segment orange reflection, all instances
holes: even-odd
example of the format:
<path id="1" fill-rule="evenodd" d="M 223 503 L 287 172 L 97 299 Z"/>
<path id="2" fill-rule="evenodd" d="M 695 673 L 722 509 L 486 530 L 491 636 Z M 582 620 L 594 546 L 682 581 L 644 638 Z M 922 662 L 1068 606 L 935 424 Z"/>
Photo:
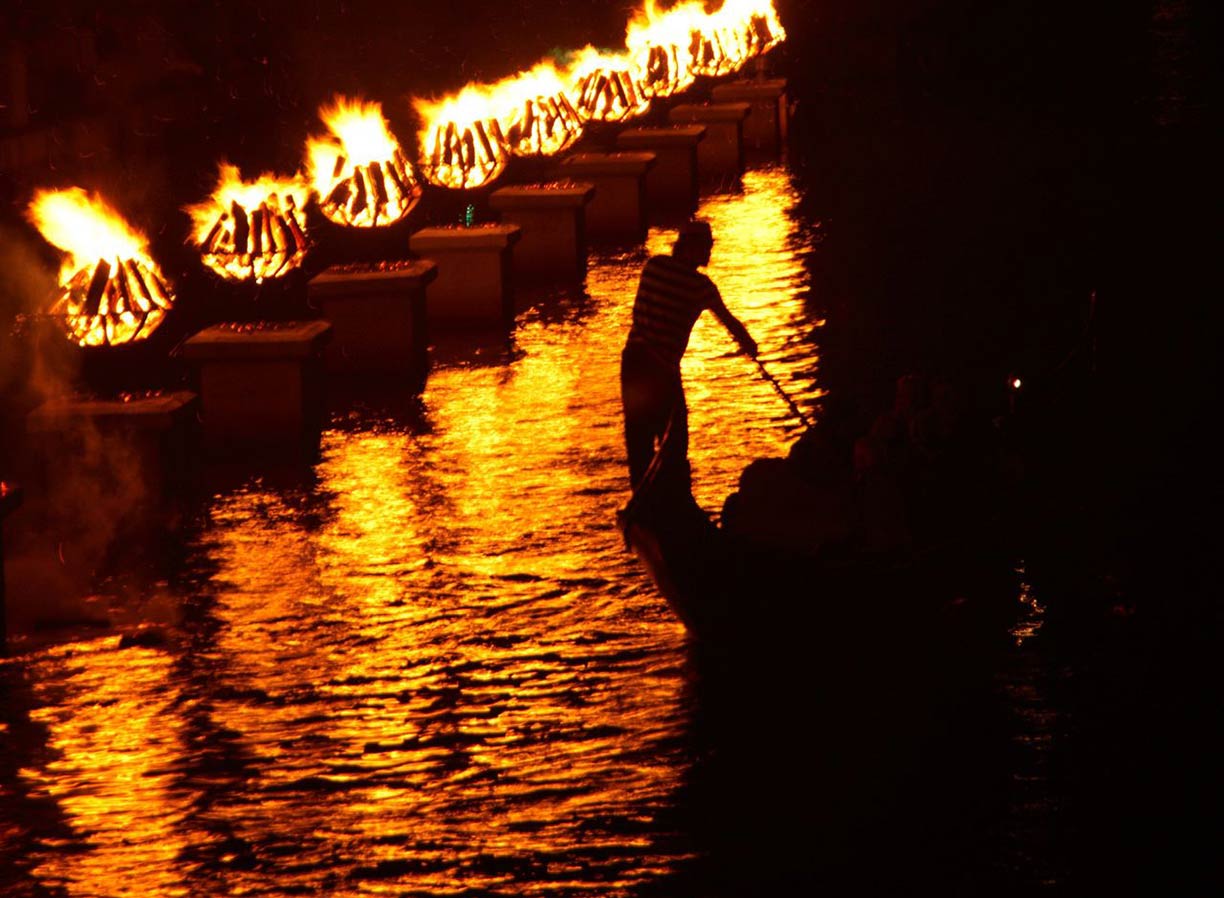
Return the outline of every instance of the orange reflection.
<path id="1" fill-rule="evenodd" d="M 179 689 L 167 687 L 174 661 L 165 651 L 142 648 L 117 649 L 114 638 L 64 646 L 43 660 L 34 674 L 42 681 L 35 694 L 48 704 L 31 712 L 31 719 L 48 727 L 51 758 L 43 767 L 22 770 L 34 796 L 44 796 L 57 803 L 77 839 L 88 845 L 88 851 L 48 851 L 31 870 L 42 882 L 62 889 L 69 895 L 127 894 L 131 889 L 130 873 L 138 870 L 143 894 L 169 894 L 185 890 L 180 856 L 187 842 L 182 825 L 191 812 L 192 795 L 175 789 L 175 774 L 185 753 L 182 733 L 186 725 L 178 709 Z"/>
<path id="2" fill-rule="evenodd" d="M 688 858 L 664 822 L 687 773 L 683 631 L 615 530 L 614 514 L 627 495 L 617 368 L 645 249 L 593 256 L 585 296 L 544 297 L 519 316 L 508 361 L 435 367 L 422 397 L 426 426 L 364 420 L 325 432 L 312 483 L 283 488 L 260 482 L 214 499 L 190 553 L 203 578 L 204 624 L 162 652 L 144 649 L 44 653 L 35 673 L 57 760 L 23 774 L 99 847 L 87 852 L 50 851 L 35 872 L 47 888 L 82 894 L 153 894 L 459 892 L 625 894 L 648 884 L 655 889 Z M 742 194 L 711 199 L 701 207 L 717 238 L 711 274 L 764 349 L 768 365 L 804 403 L 817 393 L 803 378 L 816 357 L 802 310 L 807 283 L 801 259 L 815 241 L 793 218 L 794 190 L 784 170 L 749 173 Z M 783 451 L 794 432 L 778 399 L 713 321 L 701 321 L 686 362 L 696 483 L 703 506 L 716 509 L 753 457 Z M 199 762 L 193 728 L 222 736 L 236 770 Z M 649 248 L 666 251 L 671 234 L 654 230 Z"/>

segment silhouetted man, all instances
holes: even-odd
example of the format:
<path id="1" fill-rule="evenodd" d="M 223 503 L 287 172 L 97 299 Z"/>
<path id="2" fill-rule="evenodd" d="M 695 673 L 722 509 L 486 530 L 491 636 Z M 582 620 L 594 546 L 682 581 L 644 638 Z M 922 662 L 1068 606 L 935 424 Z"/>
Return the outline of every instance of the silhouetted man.
<path id="1" fill-rule="evenodd" d="M 643 268 L 632 314 L 632 323 L 622 355 L 621 380 L 626 442 L 632 489 L 640 489 L 656 452 L 656 440 L 665 446 L 656 476 L 686 489 L 689 485 L 687 411 L 679 367 L 694 324 L 704 310 L 711 310 L 747 355 L 756 358 L 757 345 L 739 320 L 726 307 L 715 284 L 698 269 L 708 264 L 713 241 L 708 223 L 694 220 L 682 228 L 670 254 L 651 257 Z"/>

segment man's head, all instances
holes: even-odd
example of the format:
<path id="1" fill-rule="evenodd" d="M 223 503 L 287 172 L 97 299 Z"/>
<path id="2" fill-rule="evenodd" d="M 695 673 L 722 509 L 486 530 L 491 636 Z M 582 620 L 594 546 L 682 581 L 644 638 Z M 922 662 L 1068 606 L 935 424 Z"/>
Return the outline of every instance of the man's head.
<path id="1" fill-rule="evenodd" d="M 673 255 L 688 261 L 696 267 L 700 267 L 708 264 L 713 241 L 712 232 L 709 224 L 705 221 L 693 220 L 682 225 L 672 251 Z"/>

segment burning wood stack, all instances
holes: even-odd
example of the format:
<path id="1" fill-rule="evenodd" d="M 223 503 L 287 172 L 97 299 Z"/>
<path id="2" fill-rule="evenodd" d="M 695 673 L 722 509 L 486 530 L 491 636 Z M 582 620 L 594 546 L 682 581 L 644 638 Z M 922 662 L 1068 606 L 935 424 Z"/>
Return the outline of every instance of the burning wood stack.
<path id="1" fill-rule="evenodd" d="M 502 128 L 510 152 L 518 156 L 553 155 L 571 146 L 582 133 L 582 120 L 567 96 L 568 86 L 550 62 L 542 62 L 530 70 L 498 84 L 491 91 L 495 106 L 507 109 L 501 116 Z"/>
<path id="2" fill-rule="evenodd" d="M 575 98 L 574 105 L 582 121 L 619 122 L 647 113 L 651 101 L 642 90 L 638 73 L 631 58 L 626 54 L 604 54 L 589 45 L 578 53 L 570 67 L 571 93 Z"/>
<path id="3" fill-rule="evenodd" d="M 469 85 L 457 94 L 437 102 L 416 99 L 415 106 L 426 126 L 421 132 L 419 166 L 425 178 L 437 186 L 455 189 L 478 188 L 496 179 L 503 171 L 508 161 L 508 151 L 498 118 L 485 89 L 477 85 Z"/>
<path id="4" fill-rule="evenodd" d="M 79 188 L 37 191 L 27 213 L 47 241 L 67 253 L 59 275 L 60 294 L 50 308 L 50 314 L 61 321 L 69 338 L 81 346 L 109 346 L 144 340 L 158 327 L 173 304 L 173 293 L 147 251 L 147 239 L 127 225 L 122 217 L 101 200 Z"/>
<path id="5" fill-rule="evenodd" d="M 193 241 L 201 248 L 203 262 L 222 278 L 235 281 L 252 280 L 259 282 L 284 275 L 301 264 L 308 248 L 304 210 L 309 193 L 307 185 L 298 177 L 280 178 L 266 174 L 251 182 L 243 182 L 237 167 L 222 162 L 216 189 L 209 199 L 187 209 L 194 223 Z"/>
<path id="6" fill-rule="evenodd" d="M 690 87 L 695 79 L 692 51 L 694 31 L 698 31 L 707 18 L 701 0 L 690 0 L 663 12 L 657 10 L 653 0 L 646 0 L 644 6 L 629 22 L 625 43 L 642 75 L 642 88 L 649 97 L 670 97 Z"/>
<path id="7" fill-rule="evenodd" d="M 778 16 L 772 0 L 725 0 L 724 9 L 735 14 L 744 30 L 749 50 L 749 58 L 762 55 L 786 39 L 786 33 Z"/>
<path id="8" fill-rule="evenodd" d="M 404 156 L 396 139 L 391 135 L 379 104 L 337 97 L 319 112 L 331 133 L 330 137 L 310 139 L 307 150 L 311 180 L 318 195 L 320 209 L 329 220 L 345 226 L 362 227 L 386 226 L 402 219 L 419 203 L 422 191 L 412 166 Z"/>

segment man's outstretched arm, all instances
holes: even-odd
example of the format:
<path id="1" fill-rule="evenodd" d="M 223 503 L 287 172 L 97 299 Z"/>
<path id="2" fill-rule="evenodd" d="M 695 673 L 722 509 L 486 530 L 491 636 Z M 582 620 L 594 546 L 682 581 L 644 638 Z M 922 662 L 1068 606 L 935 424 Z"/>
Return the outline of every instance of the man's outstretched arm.
<path id="1" fill-rule="evenodd" d="M 734 338 L 743 352 L 752 358 L 756 358 L 758 351 L 756 342 L 744 326 L 726 306 L 720 295 L 716 295 L 715 301 L 711 302 L 710 309 Z"/>

